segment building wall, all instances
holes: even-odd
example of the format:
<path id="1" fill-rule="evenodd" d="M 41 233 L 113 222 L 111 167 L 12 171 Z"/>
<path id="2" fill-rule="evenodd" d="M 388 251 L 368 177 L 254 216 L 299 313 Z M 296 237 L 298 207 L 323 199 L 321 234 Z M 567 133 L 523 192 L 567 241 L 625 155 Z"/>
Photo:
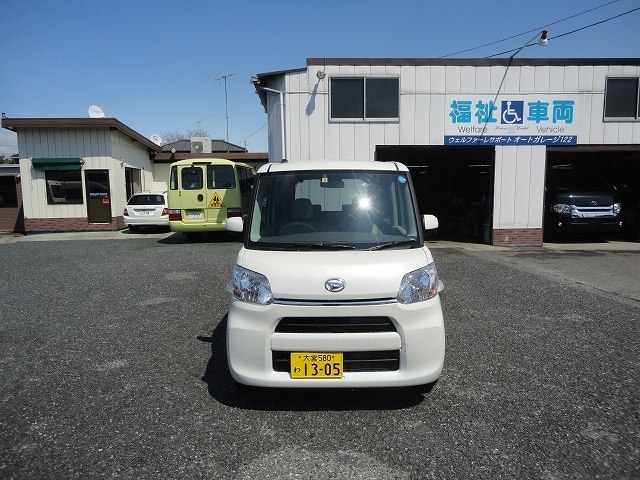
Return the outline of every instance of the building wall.
<path id="1" fill-rule="evenodd" d="M 269 151 L 269 161 L 278 163 L 285 158 L 282 146 L 281 111 L 280 106 L 281 96 L 273 92 L 267 92 L 268 137 Z M 283 77 L 271 83 L 269 87 L 276 90 L 283 91 L 286 87 L 286 78 Z M 287 115 L 290 109 L 293 110 L 292 106 L 285 111 L 286 122 L 289 122 Z M 287 103 L 289 94 L 284 96 L 284 102 Z M 290 147 L 286 150 L 290 153 Z M 292 134 L 289 130 L 288 134 Z"/>
<path id="2" fill-rule="evenodd" d="M 482 95 L 495 95 L 505 73 L 505 66 L 327 66 L 309 66 L 306 71 L 289 73 L 277 78 L 268 87 L 285 90 L 286 145 L 288 162 L 324 158 L 347 160 L 375 160 L 376 145 L 443 145 L 447 115 L 447 95 L 465 94 Z M 577 97 L 583 112 L 578 133 L 579 145 L 640 144 L 640 122 L 603 121 L 606 77 L 640 76 L 640 66 L 568 66 L 513 66 L 509 68 L 498 101 L 505 94 L 570 94 Z M 493 217 L 494 239 L 522 237 L 538 231 L 536 243 L 542 243 L 542 227 L 546 150 L 545 146 L 496 146 L 494 213 Z M 380 122 L 329 122 L 329 79 L 333 76 L 376 76 L 400 76 L 400 120 Z M 269 124 L 269 159 L 279 161 L 280 121 L 276 95 L 270 95 L 268 104 Z M 323 69 L 327 76 L 319 81 L 316 72 Z"/>
<path id="3" fill-rule="evenodd" d="M 514 147 L 496 146 L 495 165 L 493 229 L 501 229 L 542 228 L 545 174 L 546 162 L 546 146 L 530 146 Z"/>
<path id="4" fill-rule="evenodd" d="M 170 164 L 163 164 L 157 163 L 152 166 L 153 171 L 153 175 L 152 190 L 157 191 L 163 191 L 168 190 L 169 177 L 170 171 Z"/>
<path id="5" fill-rule="evenodd" d="M 496 95 L 506 67 L 440 66 L 337 66 L 326 65 L 326 79 L 318 80 L 315 72 L 323 67 L 311 66 L 304 72 L 289 73 L 268 86 L 275 89 L 285 89 L 286 139 L 288 162 L 321 158 L 374 160 L 375 145 L 443 145 L 445 120 L 447 115 L 446 95 L 464 94 Z M 603 121 L 605 83 L 606 77 L 640 76 L 640 66 L 563 66 L 510 66 L 500 94 L 569 94 L 583 97 L 586 110 L 583 114 L 589 118 L 578 133 L 579 144 L 640 144 L 640 122 Z M 333 76 L 368 76 L 373 75 L 400 76 L 400 121 L 378 122 L 329 122 L 329 78 Z M 268 102 L 269 126 L 269 158 L 279 159 L 280 131 L 278 96 L 270 93 Z"/>
<path id="6" fill-rule="evenodd" d="M 82 171 L 97 169 L 109 170 L 113 224 L 109 228 L 122 228 L 122 212 L 126 203 L 125 174 L 125 167 L 130 167 L 143 169 L 143 182 L 153 185 L 150 159 L 147 148 L 118 131 L 112 131 L 107 128 L 24 128 L 18 130 L 18 138 L 25 224 L 26 230 L 47 230 L 88 228 L 86 199 L 83 204 L 48 205 L 47 200 L 45 171 L 32 168 L 31 158 L 81 158 L 84 162 Z M 81 176 L 84 194 L 86 197 L 85 173 Z M 80 219 L 71 221 L 67 219 Z"/>
<path id="7" fill-rule="evenodd" d="M 132 139 L 118 130 L 111 130 L 111 156 L 115 161 L 113 169 L 110 174 L 110 183 L 112 199 L 112 216 L 121 215 L 128 199 L 126 193 L 125 168 L 133 168 L 141 170 L 141 184 L 142 190 L 154 190 L 154 175 L 147 147 Z"/>

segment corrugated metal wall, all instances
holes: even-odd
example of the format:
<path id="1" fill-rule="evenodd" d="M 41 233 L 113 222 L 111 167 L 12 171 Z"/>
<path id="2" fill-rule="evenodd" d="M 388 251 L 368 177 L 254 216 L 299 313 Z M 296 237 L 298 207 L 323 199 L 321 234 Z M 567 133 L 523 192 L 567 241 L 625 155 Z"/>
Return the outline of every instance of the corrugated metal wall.
<path id="1" fill-rule="evenodd" d="M 306 72 L 289 73 L 273 81 L 268 87 L 285 91 L 286 146 L 288 161 L 300 161 L 326 158 L 348 160 L 374 160 L 376 145 L 443 145 L 446 114 L 446 95 L 464 94 L 495 95 L 505 72 L 505 66 L 344 66 L 326 65 L 326 79 L 320 80 L 315 76 L 319 66 L 309 67 Z M 615 66 L 512 66 L 508 71 L 500 94 L 524 94 L 531 93 L 584 95 L 587 120 L 582 122 L 578 135 L 579 145 L 640 144 L 640 122 L 603 121 L 605 83 L 607 77 L 640 76 L 640 66 Z M 494 217 L 493 228 L 538 228 L 542 226 L 546 149 L 542 146 L 496 147 Z M 401 93 L 399 121 L 371 122 L 329 122 L 329 79 L 333 76 L 373 76 L 377 75 L 399 76 Z M 282 159 L 278 95 L 270 94 L 268 106 L 269 124 L 269 159 Z"/>
<path id="2" fill-rule="evenodd" d="M 23 192 L 24 214 L 26 218 L 78 218 L 87 217 L 87 208 L 86 203 L 74 205 L 70 204 L 48 205 L 44 171 L 32 169 L 30 158 L 81 158 L 84 162 L 83 170 L 102 169 L 110 171 L 110 180 L 112 216 L 120 216 L 126 202 L 125 176 L 124 169 L 128 167 L 143 169 L 143 184 L 153 185 L 151 165 L 147 148 L 118 131 L 111 131 L 106 128 L 26 128 L 18 130 L 18 139 Z M 83 191 L 86 196 L 85 178 L 82 174 Z"/>

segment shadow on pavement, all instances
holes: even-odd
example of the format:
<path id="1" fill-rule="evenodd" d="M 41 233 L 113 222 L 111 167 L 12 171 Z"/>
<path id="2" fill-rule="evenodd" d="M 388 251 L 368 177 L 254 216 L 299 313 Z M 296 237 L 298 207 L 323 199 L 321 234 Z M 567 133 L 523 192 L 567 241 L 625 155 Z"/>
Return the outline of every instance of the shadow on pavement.
<path id="1" fill-rule="evenodd" d="M 363 410 L 388 410 L 405 409 L 419 405 L 426 398 L 421 394 L 408 389 L 271 389 L 243 386 L 234 381 L 229 371 L 226 349 L 226 336 L 227 314 L 220 321 L 210 337 L 199 336 L 198 340 L 212 344 L 212 353 L 202 379 L 208 386 L 209 395 L 226 406 L 250 410 L 267 411 L 340 411 Z"/>
<path id="2" fill-rule="evenodd" d="M 158 243 L 165 244 L 178 244 L 201 243 L 211 243 L 213 244 L 234 242 L 237 243 L 242 243 L 244 237 L 224 232 L 216 232 L 196 233 L 187 235 L 181 232 L 173 232 L 172 234 L 159 240 Z"/>
<path id="3" fill-rule="evenodd" d="M 589 244 L 615 242 L 633 241 L 633 239 L 627 238 L 622 232 L 618 233 L 596 232 L 567 232 L 563 233 L 545 232 L 544 239 L 544 243 L 573 244 Z"/>
<path id="4" fill-rule="evenodd" d="M 145 234 L 167 233 L 171 231 L 168 226 L 147 225 L 149 226 L 140 226 L 133 230 L 126 228 L 120 232 L 124 235 L 129 235 L 136 234 L 134 235 Z"/>

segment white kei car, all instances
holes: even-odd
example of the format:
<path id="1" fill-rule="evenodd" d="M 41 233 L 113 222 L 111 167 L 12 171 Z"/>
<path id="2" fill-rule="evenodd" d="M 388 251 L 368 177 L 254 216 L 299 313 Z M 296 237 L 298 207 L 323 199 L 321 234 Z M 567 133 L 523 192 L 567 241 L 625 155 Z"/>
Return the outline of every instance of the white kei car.
<path id="1" fill-rule="evenodd" d="M 442 289 L 432 255 L 424 243 L 423 230 L 435 231 L 439 223 L 433 215 L 419 215 L 414 191 L 407 167 L 397 162 L 322 161 L 269 164 L 258 170 L 253 206 L 247 222 L 240 217 L 227 219 L 227 231 L 245 231 L 244 246 L 240 249 L 228 288 L 230 299 L 227 328 L 227 348 L 230 371 L 235 381 L 253 386 L 299 388 L 415 387 L 427 392 L 442 373 L 445 351 L 445 331 L 439 293 Z"/>
<path id="2" fill-rule="evenodd" d="M 128 201 L 123 213 L 124 222 L 130 231 L 137 231 L 139 227 L 146 226 L 156 226 L 169 227 L 169 222 L 167 196 L 166 191 L 162 192 L 142 192 L 132 195 Z"/>

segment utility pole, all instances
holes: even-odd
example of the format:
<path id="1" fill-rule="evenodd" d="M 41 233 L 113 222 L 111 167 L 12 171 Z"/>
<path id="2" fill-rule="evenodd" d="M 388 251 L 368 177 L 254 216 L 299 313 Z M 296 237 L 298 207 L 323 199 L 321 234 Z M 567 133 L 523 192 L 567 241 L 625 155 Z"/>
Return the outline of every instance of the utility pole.
<path id="1" fill-rule="evenodd" d="M 227 144 L 229 141 L 229 132 L 228 113 L 228 109 L 227 86 L 227 78 L 231 77 L 235 75 L 235 73 L 223 75 L 214 79 L 220 84 L 220 81 L 224 81 L 225 101 L 225 108 L 226 128 L 226 138 Z"/>

